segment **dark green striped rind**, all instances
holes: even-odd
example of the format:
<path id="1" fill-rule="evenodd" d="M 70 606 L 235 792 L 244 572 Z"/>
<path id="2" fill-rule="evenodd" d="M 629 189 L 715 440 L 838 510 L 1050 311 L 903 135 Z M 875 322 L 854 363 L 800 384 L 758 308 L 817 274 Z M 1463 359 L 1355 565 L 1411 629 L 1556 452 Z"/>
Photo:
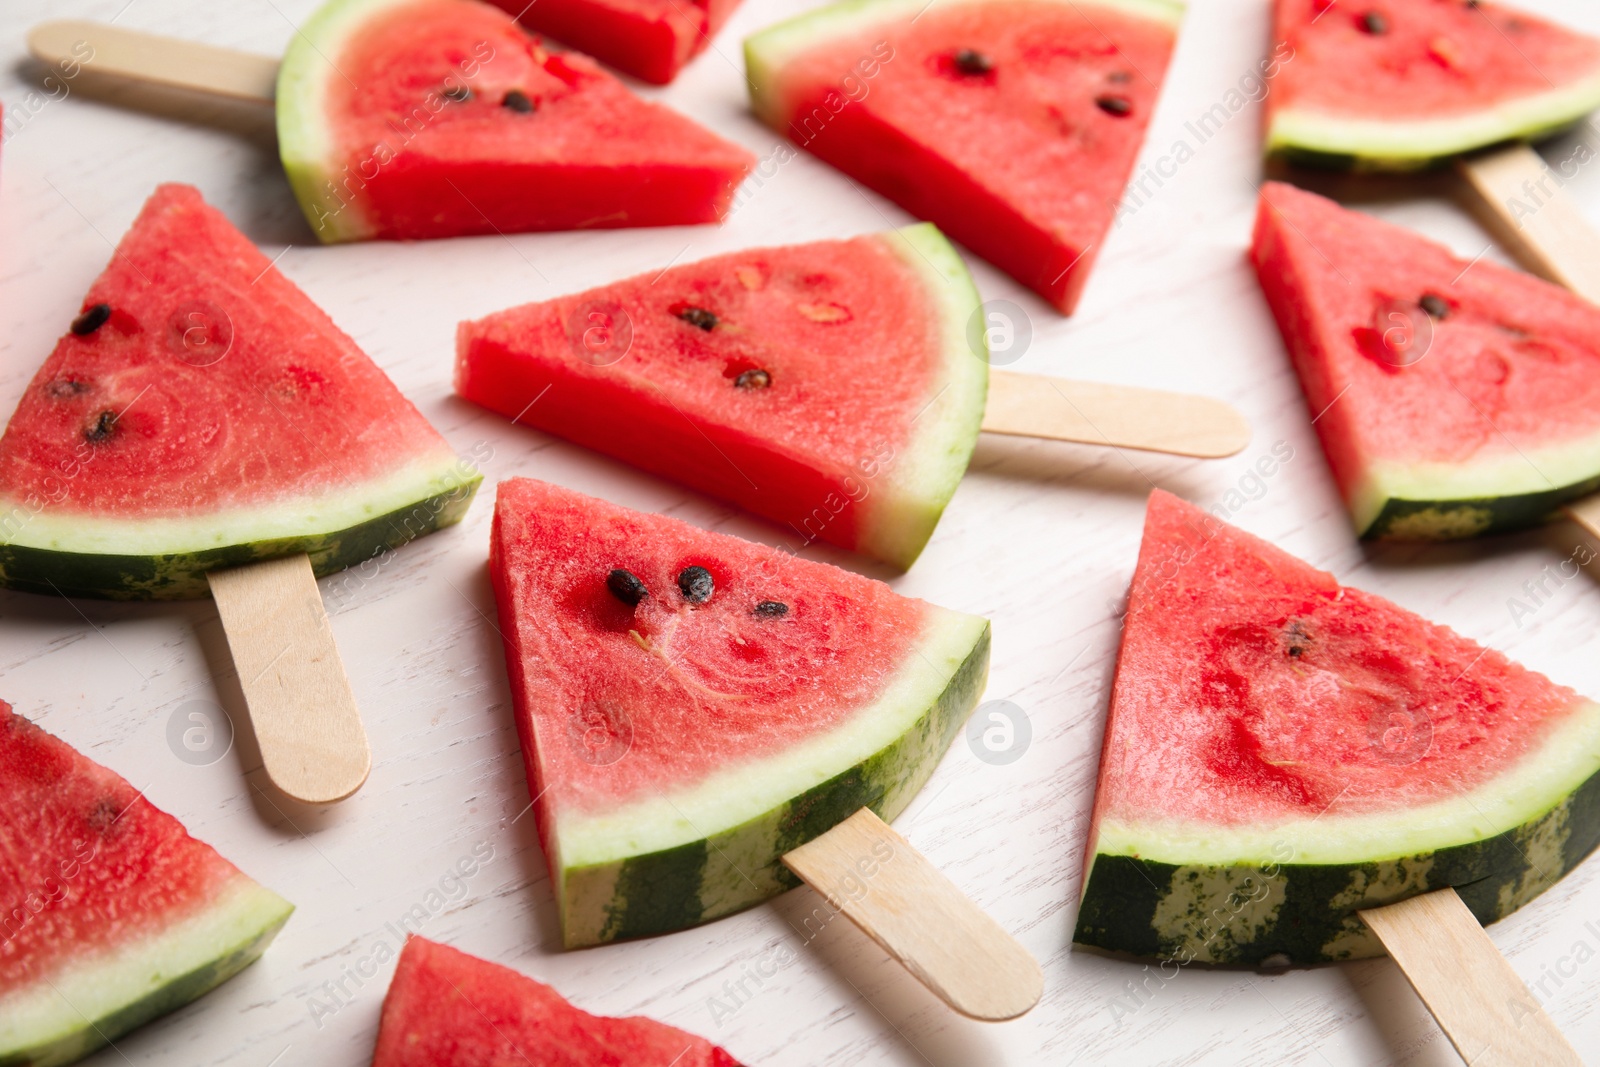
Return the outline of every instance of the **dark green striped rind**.
<path id="1" fill-rule="evenodd" d="M 150 1021 L 190 1003 L 231 978 L 259 958 L 293 912 L 292 906 L 284 903 L 266 916 L 267 924 L 258 928 L 247 940 L 235 945 L 222 947 L 222 954 L 207 964 L 172 978 L 114 1011 L 91 1021 L 84 1021 L 81 1028 L 53 1037 L 44 1043 L 22 1048 L 0 1048 L 0 1067 L 58 1067 L 75 1062 Z"/>
<path id="2" fill-rule="evenodd" d="M 1596 774 L 1554 808 L 1517 828 L 1488 839 L 1433 852 L 1364 863 L 1313 865 L 1295 863 L 1287 845 L 1281 862 L 1246 863 L 1232 868 L 1177 866 L 1121 855 L 1096 855 L 1081 902 L 1074 939 L 1079 944 L 1140 956 L 1216 964 L 1307 964 L 1382 955 L 1383 950 L 1356 913 L 1360 911 L 1452 886 L 1483 925 L 1499 920 L 1544 892 L 1585 858 L 1600 842 L 1600 774 Z"/>
<path id="3" fill-rule="evenodd" d="M 574 902 L 592 893 L 610 893 L 598 927 L 582 920 L 588 910 L 569 909 L 563 920 L 563 941 L 569 948 L 661 934 L 697 925 L 755 905 L 801 883 L 780 861 L 785 853 L 815 838 L 866 806 L 887 821 L 898 815 L 923 786 L 978 701 L 987 680 L 991 634 L 988 625 L 935 702 L 894 742 L 834 777 L 803 792 L 774 809 L 734 827 L 672 849 L 630 857 L 620 862 L 564 870 L 564 899 Z"/>
<path id="4" fill-rule="evenodd" d="M 1600 474 L 1586 480 L 1546 491 L 1490 497 L 1434 501 L 1388 498 L 1378 515 L 1361 535 L 1367 539 L 1404 541 L 1443 541 L 1515 531 L 1549 522 L 1560 515 L 1560 507 L 1600 492 Z"/>
<path id="5" fill-rule="evenodd" d="M 421 536 L 460 521 L 468 509 L 482 476 L 476 474 L 458 486 L 339 531 L 226 545 L 198 551 L 157 555 L 134 555 L 74 552 L 0 543 L 0 586 L 28 592 L 120 600 L 167 600 L 204 598 L 210 595 L 205 575 L 208 571 L 301 553 L 308 554 L 318 578 L 354 566 Z"/>

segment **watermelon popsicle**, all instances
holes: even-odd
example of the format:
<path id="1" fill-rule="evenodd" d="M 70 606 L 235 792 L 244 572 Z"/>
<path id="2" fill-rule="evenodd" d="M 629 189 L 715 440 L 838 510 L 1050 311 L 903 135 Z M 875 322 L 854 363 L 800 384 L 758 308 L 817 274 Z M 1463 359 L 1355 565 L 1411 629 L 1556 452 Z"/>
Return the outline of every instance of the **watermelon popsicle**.
<path id="1" fill-rule="evenodd" d="M 513 479 L 498 486 L 490 561 L 513 703 L 535 816 L 567 948 L 670 933 L 747 908 L 806 881 L 956 1010 L 980 1019 L 1011 1019 L 1031 1009 L 1042 992 L 1042 973 L 1033 957 L 882 821 L 902 812 L 928 779 L 984 690 L 989 660 L 989 621 L 900 596 L 881 582 L 663 516 L 643 514 L 531 479 Z"/>
<path id="2" fill-rule="evenodd" d="M 279 148 L 290 183 L 318 240 L 416 239 L 543 230 L 701 224 L 720 221 L 754 159 L 749 153 L 666 107 L 641 100 L 582 54 L 549 52 L 500 9 L 474 0 L 330 0 L 294 35 L 281 65 L 265 58 L 78 21 L 36 26 L 29 43 L 35 55 L 48 61 L 89 40 L 95 57 L 82 65 L 91 76 L 130 78 L 276 106 Z"/>
<path id="3" fill-rule="evenodd" d="M 371 762 L 366 740 L 314 578 L 353 565 L 462 518 L 480 479 L 359 348 L 191 186 L 164 185 L 151 197 L 52 353 L 29 383 L 0 443 L 0 585 L 56 596 L 132 599 L 216 598 L 268 775 L 285 794 L 313 804 L 340 799 L 362 785 Z"/>
<path id="4" fill-rule="evenodd" d="M 539 0 L 538 4 L 519 0 L 492 0 L 530 29 L 550 37 L 643 81 L 659 84 L 669 84 L 689 61 L 704 52 L 741 0 L 706 0 L 685 4 L 672 0 Z"/>
<path id="5" fill-rule="evenodd" d="M 1206 457 L 1230 456 L 1248 443 L 1249 427 L 1228 404 L 1199 397 L 990 371 L 987 316 L 960 255 L 933 225 L 920 225 L 846 240 L 749 250 L 647 274 L 587 292 L 513 309 L 460 325 L 456 389 L 464 397 L 499 413 L 743 506 L 776 522 L 794 550 L 824 540 L 903 568 L 914 563 L 963 475 L 980 430 Z"/>
<path id="6" fill-rule="evenodd" d="M 1293 966 L 1381 955 L 1393 934 L 1389 905 L 1466 902 L 1468 930 L 1494 952 L 1475 925 L 1498 920 L 1534 900 L 1588 856 L 1600 840 L 1600 706 L 1499 654 L 1337 579 L 1167 493 L 1153 494 L 1129 598 L 1104 742 L 1075 936 L 1080 945 L 1188 963 Z M 1494 975 L 1463 959 L 1448 984 L 1479 1017 L 1464 1020 L 1439 1005 L 1436 988 L 1397 950 L 1408 975 L 1469 1060 L 1575 1065 L 1579 1062 L 1521 983 L 1501 997 L 1478 998 Z M 1463 1042 L 1482 1023 L 1492 1028 L 1483 1043 Z M 1434 922 L 1434 944 L 1449 944 L 1449 935 Z"/>

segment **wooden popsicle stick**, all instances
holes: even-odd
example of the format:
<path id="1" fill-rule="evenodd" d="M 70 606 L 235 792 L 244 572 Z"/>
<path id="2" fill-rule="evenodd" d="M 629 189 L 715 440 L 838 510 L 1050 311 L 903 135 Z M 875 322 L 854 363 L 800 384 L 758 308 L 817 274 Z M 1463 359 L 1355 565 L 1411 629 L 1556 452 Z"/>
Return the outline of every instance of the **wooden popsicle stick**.
<path id="1" fill-rule="evenodd" d="M 1133 387 L 1084 382 L 991 370 L 988 399 L 982 426 L 984 432 L 1111 446 L 1203 458 L 1218 458 L 1234 455 L 1246 447 L 1252 435 L 1247 421 L 1227 403 L 1209 398 Z"/>
<path id="2" fill-rule="evenodd" d="M 1600 305 L 1600 239 L 1562 189 L 1538 153 L 1523 143 L 1459 160 L 1458 169 L 1505 236 L 1514 244 L 1513 252 L 1536 273 Z"/>
<path id="3" fill-rule="evenodd" d="M 1360 912 L 1467 1064 L 1521 1065 L 1525 1067 L 1584 1067 L 1580 1058 L 1501 954 L 1454 889 L 1444 889 L 1387 906 Z"/>
<path id="4" fill-rule="evenodd" d="M 370 769 L 370 753 L 364 728 L 335 643 L 308 555 L 301 554 L 208 573 L 208 580 L 222 621 L 267 774 L 278 790 L 306 804 L 326 804 L 349 797 L 365 782 Z"/>
<path id="5" fill-rule="evenodd" d="M 871 810 L 864 808 L 829 831 L 782 856 L 787 867 L 841 911 L 940 998 L 961 1014 L 980 1020 L 999 1021 L 1015 1018 L 1035 1007 L 1043 992 L 1043 974 L 1032 955 Z"/>
<path id="6" fill-rule="evenodd" d="M 108 24 L 75 19 L 40 23 L 29 32 L 28 45 L 33 56 L 41 62 L 64 70 L 77 63 L 90 73 L 268 105 L 273 104 L 279 61 L 274 58 L 130 30 Z"/>
<path id="7" fill-rule="evenodd" d="M 1600 496 L 1591 496 L 1564 509 L 1567 516 L 1586 531 L 1593 538 L 1600 541 Z"/>

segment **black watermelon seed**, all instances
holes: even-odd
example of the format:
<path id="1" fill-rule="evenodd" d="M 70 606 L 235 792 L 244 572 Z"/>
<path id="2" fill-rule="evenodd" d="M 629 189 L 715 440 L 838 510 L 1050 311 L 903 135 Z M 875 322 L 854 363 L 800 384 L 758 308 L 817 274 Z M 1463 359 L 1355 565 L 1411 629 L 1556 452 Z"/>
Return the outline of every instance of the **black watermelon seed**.
<path id="1" fill-rule="evenodd" d="M 116 801 L 108 796 L 98 799 L 85 816 L 85 821 L 89 828 L 102 835 L 107 834 L 117 821 L 121 814 Z"/>
<path id="2" fill-rule="evenodd" d="M 714 579 L 709 571 L 699 566 L 686 567 L 678 576 L 677 583 L 684 597 L 692 603 L 704 603 L 710 599 L 714 591 Z"/>
<path id="3" fill-rule="evenodd" d="M 1133 103 L 1125 96 L 1108 94 L 1097 97 L 1095 102 L 1100 109 L 1110 115 L 1118 117 L 1123 117 L 1129 115 L 1133 109 Z"/>
<path id="4" fill-rule="evenodd" d="M 71 325 L 71 332 L 78 336 L 86 336 L 94 333 L 109 319 L 111 311 L 110 304 L 100 303 L 86 309 L 74 319 Z"/>
<path id="5" fill-rule="evenodd" d="M 770 600 L 758 603 L 754 610 L 754 614 L 761 617 L 772 618 L 782 617 L 788 614 L 789 608 L 787 604 Z"/>
<path id="6" fill-rule="evenodd" d="M 535 109 L 535 104 L 525 93 L 520 90 L 513 89 L 505 93 L 501 105 L 517 113 L 532 113 Z"/>
<path id="7" fill-rule="evenodd" d="M 1387 33 L 1389 28 L 1387 19 L 1380 12 L 1372 11 L 1364 14 L 1359 21 L 1360 28 L 1365 32 L 1374 35 L 1382 35 Z"/>
<path id="8" fill-rule="evenodd" d="M 620 601 L 630 606 L 635 606 L 648 595 L 645 585 L 636 575 L 626 569 L 618 568 L 610 571 L 606 580 L 607 589 Z"/>
<path id="9" fill-rule="evenodd" d="M 689 306 L 676 311 L 676 316 L 687 323 L 704 331 L 709 332 L 715 328 L 719 321 L 717 316 L 711 311 L 697 307 Z"/>
<path id="10" fill-rule="evenodd" d="M 63 399 L 78 395 L 88 391 L 90 387 L 88 383 L 72 378 L 60 378 L 47 383 L 45 387 L 46 395 L 53 399 Z"/>
<path id="11" fill-rule="evenodd" d="M 114 433 L 118 417 L 116 413 L 109 410 L 101 411 L 94 422 L 84 429 L 83 436 L 90 444 L 100 444 L 110 439 Z"/>
<path id="12" fill-rule="evenodd" d="M 956 52 L 952 58 L 952 63 L 956 70 L 964 75 L 973 76 L 979 76 L 991 73 L 994 68 L 993 61 L 985 55 L 972 49 L 961 49 Z"/>
<path id="13" fill-rule="evenodd" d="M 1312 643 L 1312 637 L 1300 620 L 1293 620 L 1285 630 L 1285 636 L 1288 654 L 1291 658 L 1298 659 L 1309 649 Z"/>
<path id="14" fill-rule="evenodd" d="M 765 370 L 756 368 L 743 371 L 736 378 L 734 383 L 736 387 L 743 389 L 765 389 L 771 385 L 771 375 Z"/>
<path id="15" fill-rule="evenodd" d="M 442 93 L 443 97 L 454 102 L 461 103 L 470 101 L 475 96 L 469 87 L 462 85 L 446 86 Z"/>
<path id="16" fill-rule="evenodd" d="M 1433 293 L 1429 293 L 1422 296 L 1419 302 L 1420 307 L 1433 319 L 1442 321 L 1450 315 L 1450 307 L 1444 299 Z"/>

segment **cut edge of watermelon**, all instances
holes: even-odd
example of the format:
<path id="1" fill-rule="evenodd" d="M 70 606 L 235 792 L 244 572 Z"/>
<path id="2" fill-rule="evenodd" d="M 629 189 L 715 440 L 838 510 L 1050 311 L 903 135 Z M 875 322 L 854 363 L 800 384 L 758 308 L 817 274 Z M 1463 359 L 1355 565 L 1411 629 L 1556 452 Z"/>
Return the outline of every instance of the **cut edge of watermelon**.
<path id="1" fill-rule="evenodd" d="M 962 7 L 991 2 L 1011 2 L 1015 0 L 846 0 L 783 21 L 753 34 L 743 42 L 753 112 L 774 129 L 782 129 L 782 101 L 777 98 L 778 75 L 799 54 L 824 41 L 876 25 L 918 16 L 931 7 Z M 1038 0 L 1077 8 L 1083 6 L 1110 8 L 1165 23 L 1176 29 L 1183 23 L 1186 6 L 1182 0 L 1080 0 Z"/>
<path id="2" fill-rule="evenodd" d="M 82 961 L 32 987 L 0 996 L 0 1061 L 25 1063 L 40 1067 L 71 1063 L 141 1025 L 194 1000 L 238 973 L 260 956 L 295 910 L 286 900 L 240 873 L 229 890 L 203 910 L 136 944 L 111 951 L 104 958 Z"/>
<path id="3" fill-rule="evenodd" d="M 461 520 L 483 478 L 441 446 L 437 454 L 421 458 L 390 474 L 356 487 L 340 486 L 334 492 L 258 506 L 238 507 L 213 515 L 127 520 L 84 514 L 53 514 L 22 500 L 0 497 L 0 524 L 17 523 L 16 532 L 6 537 L 0 525 L 0 585 L 33 591 L 61 593 L 119 598 L 180 598 L 208 596 L 203 572 L 211 567 L 308 551 L 319 577 L 362 561 L 387 544 L 392 547 Z M 148 580 L 119 577 L 123 572 L 148 575 Z"/>
<path id="4" fill-rule="evenodd" d="M 1566 130 L 1600 106 L 1600 70 L 1577 82 L 1468 114 L 1428 120 L 1398 120 L 1344 117 L 1306 108 L 1286 108 L 1272 114 L 1265 143 L 1268 156 L 1287 156 L 1294 161 L 1344 169 L 1405 171 L 1425 169 L 1457 155 L 1509 141 L 1543 139 Z"/>
<path id="5" fill-rule="evenodd" d="M 1286 850 L 1295 864 L 1330 865 L 1384 862 L 1485 841 L 1534 822 L 1564 803 L 1600 771 L 1600 704 L 1582 699 L 1542 745 L 1496 779 L 1455 798 L 1393 812 L 1341 816 L 1330 812 L 1269 827 L 1231 827 L 1207 824 L 1130 827 L 1109 819 L 1097 826 L 1094 856 L 1125 856 L 1178 866 L 1226 866 L 1284 863 Z"/>
<path id="6" fill-rule="evenodd" d="M 1361 535 L 1398 540 L 1451 540 L 1515 526 L 1554 512 L 1562 503 L 1585 496 L 1594 489 L 1600 465 L 1600 434 L 1576 441 L 1537 449 L 1527 449 L 1465 464 L 1431 463 L 1408 464 L 1382 461 L 1369 464 L 1352 490 L 1348 504 L 1357 530 Z"/>
<path id="7" fill-rule="evenodd" d="M 889 492 L 870 494 L 858 535 L 857 551 L 908 569 L 921 553 L 964 476 L 977 442 L 987 398 L 988 366 L 985 353 L 974 352 L 968 339 L 968 326 L 980 312 L 981 297 L 964 262 L 947 238 L 931 223 L 920 223 L 882 234 L 883 243 L 919 275 L 934 304 L 941 336 L 939 372 L 929 386 L 930 399 L 914 417 L 904 456 L 897 461 Z"/>
<path id="8" fill-rule="evenodd" d="M 552 865 L 563 873 L 554 886 L 567 948 L 600 943 L 618 936 L 608 932 L 617 885 L 630 861 L 667 857 L 684 847 L 708 846 L 737 869 L 738 885 L 700 885 L 700 913 L 663 926 L 661 930 L 681 928 L 750 906 L 792 886 L 764 877 L 783 850 L 779 843 L 796 802 L 805 799 L 827 807 L 826 789 L 851 775 L 872 777 L 883 798 L 873 809 L 887 821 L 904 810 L 941 761 L 954 730 L 971 712 L 987 683 L 989 620 L 929 605 L 927 626 L 882 695 L 844 725 L 782 753 L 723 772 L 680 793 L 637 802 L 603 815 L 556 814 Z M 593 902 L 582 913 L 567 906 L 571 894 Z M 941 710 L 949 723 L 924 723 Z M 817 816 L 809 806 L 800 815 Z"/>
<path id="9" fill-rule="evenodd" d="M 320 7 L 291 39 L 280 66 L 276 88 L 276 120 L 280 155 L 288 180 L 307 217 L 320 242 L 335 243 L 368 239 L 376 233 L 376 227 L 361 211 L 357 201 L 345 202 L 332 195 L 332 177 L 340 168 L 333 160 L 335 150 L 326 117 L 325 91 L 334 57 L 340 54 L 350 37 L 360 32 L 364 23 L 381 12 L 414 3 L 418 0 L 335 0 Z"/>

